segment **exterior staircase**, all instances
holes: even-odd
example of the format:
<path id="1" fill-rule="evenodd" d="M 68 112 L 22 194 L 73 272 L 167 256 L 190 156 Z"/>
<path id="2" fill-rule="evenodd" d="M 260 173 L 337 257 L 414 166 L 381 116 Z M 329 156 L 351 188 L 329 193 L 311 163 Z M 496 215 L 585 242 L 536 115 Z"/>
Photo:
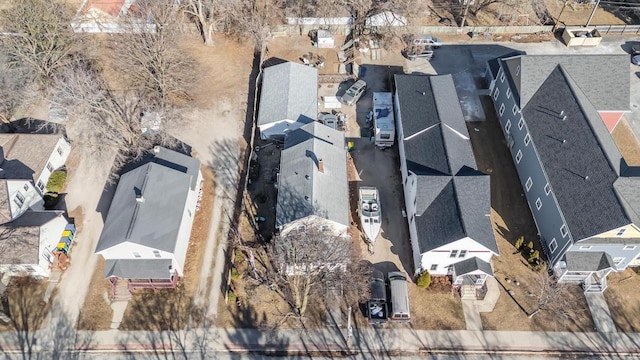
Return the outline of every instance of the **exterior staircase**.
<path id="1" fill-rule="evenodd" d="M 461 299 L 476 299 L 476 289 L 474 285 L 462 285 L 460 289 L 460 293 Z"/>
<path id="2" fill-rule="evenodd" d="M 132 294 L 129 288 L 127 280 L 118 279 L 112 286 L 113 287 L 112 294 L 112 301 L 127 301 L 132 299 Z"/>

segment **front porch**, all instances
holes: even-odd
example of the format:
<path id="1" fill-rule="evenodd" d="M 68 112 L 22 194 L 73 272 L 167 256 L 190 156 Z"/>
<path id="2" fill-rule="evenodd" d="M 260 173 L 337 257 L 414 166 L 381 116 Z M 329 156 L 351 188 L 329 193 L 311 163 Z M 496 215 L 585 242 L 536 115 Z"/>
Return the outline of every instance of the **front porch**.
<path id="1" fill-rule="evenodd" d="M 450 269 L 450 274 L 452 278 L 452 288 L 458 292 L 462 299 L 472 299 L 483 300 L 487 292 L 486 282 L 488 278 L 493 278 L 493 273 L 490 264 L 476 257 L 474 257 L 452 265 Z"/>
<path id="2" fill-rule="evenodd" d="M 557 263 L 553 268 L 555 274 L 559 282 L 572 283 L 580 284 L 585 293 L 602 293 L 607 287 L 607 277 L 614 269 L 614 262 L 608 254 L 603 252 L 569 251 L 562 260 Z"/>
<path id="3" fill-rule="evenodd" d="M 179 277 L 174 271 L 168 279 L 128 279 L 116 277 L 110 277 L 109 280 L 111 284 L 110 298 L 114 300 L 126 300 L 130 299 L 135 291 L 139 289 L 161 289 L 166 288 L 175 289 L 177 285 Z"/>

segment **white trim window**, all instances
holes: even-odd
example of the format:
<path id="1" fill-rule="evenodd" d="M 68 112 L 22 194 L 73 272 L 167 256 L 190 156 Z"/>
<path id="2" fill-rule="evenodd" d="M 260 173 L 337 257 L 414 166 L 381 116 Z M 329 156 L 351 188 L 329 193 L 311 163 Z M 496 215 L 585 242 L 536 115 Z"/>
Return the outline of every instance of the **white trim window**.
<path id="1" fill-rule="evenodd" d="M 529 177 L 526 182 L 525 187 L 527 192 L 531 189 L 533 182 L 531 177 Z"/>
<path id="2" fill-rule="evenodd" d="M 617 232 L 616 236 L 621 236 L 626 232 L 626 228 L 622 228 Z"/>
<path id="3" fill-rule="evenodd" d="M 551 192 L 551 188 L 549 183 L 547 183 L 544 188 L 546 196 L 547 194 L 548 196 Z"/>
<path id="4" fill-rule="evenodd" d="M 23 187 L 23 188 L 27 193 L 29 190 L 29 185 L 25 183 Z"/>
<path id="5" fill-rule="evenodd" d="M 46 167 L 49 172 L 52 173 L 54 170 L 53 165 L 52 167 L 51 163 L 47 162 Z"/>
<path id="6" fill-rule="evenodd" d="M 557 242 L 555 238 L 553 238 L 550 243 L 549 246 L 551 253 L 554 253 L 557 248 Z"/>
<path id="7" fill-rule="evenodd" d="M 430 272 L 431 270 L 432 272 L 437 270 L 438 266 L 438 264 L 432 264 L 430 268 Z"/>
<path id="8" fill-rule="evenodd" d="M 467 250 L 460 250 L 458 257 L 459 258 L 464 258 L 466 256 L 467 252 Z"/>
<path id="9" fill-rule="evenodd" d="M 507 98 L 511 98 L 510 97 L 512 93 L 510 88 L 507 88 L 506 93 Z"/>
<path id="10" fill-rule="evenodd" d="M 505 110 L 505 106 L 504 103 L 502 103 L 499 109 L 499 115 L 501 116 L 503 115 Z"/>
<path id="11" fill-rule="evenodd" d="M 517 77 L 520 73 L 521 68 L 519 64 L 516 68 L 515 74 L 516 74 Z"/>
<path id="12" fill-rule="evenodd" d="M 514 115 L 516 115 L 518 110 L 517 105 L 514 105 L 512 109 L 513 116 Z"/>
<path id="13" fill-rule="evenodd" d="M 505 73 L 503 72 L 505 71 L 501 72 L 500 77 L 500 81 L 503 82 L 504 82 L 505 78 Z"/>
<path id="14" fill-rule="evenodd" d="M 518 151 L 515 158 L 516 162 L 517 163 L 519 164 L 523 156 L 522 152 L 520 151 L 522 150 L 518 150 Z"/>
<path id="15" fill-rule="evenodd" d="M 500 94 L 499 88 L 496 87 L 494 91 L 493 97 L 494 101 L 497 101 L 498 96 L 499 98 L 499 92 Z"/>
<path id="16" fill-rule="evenodd" d="M 518 129 L 521 131 L 524 126 L 524 119 L 522 118 L 521 117 L 518 123 Z M 514 108 L 515 110 L 515 106 L 514 104 Z M 515 111 L 514 114 L 515 116 Z"/>
<path id="17" fill-rule="evenodd" d="M 538 197 L 535 202 L 537 210 L 540 210 L 542 207 L 542 202 L 540 198 Z"/>
<path id="18" fill-rule="evenodd" d="M 528 132 L 525 136 L 524 141 L 525 146 L 528 146 L 531 141 L 531 137 L 529 133 Z"/>
<path id="19" fill-rule="evenodd" d="M 510 131 L 511 127 L 511 121 L 509 120 L 508 119 L 505 125 L 505 132 L 509 133 L 508 132 Z"/>
<path id="20" fill-rule="evenodd" d="M 566 224 L 563 224 L 560 229 L 561 234 L 564 239 L 568 234 L 568 230 Z"/>
<path id="21" fill-rule="evenodd" d="M 627 250 L 635 250 L 636 248 L 636 246 L 632 245 L 627 245 L 622 249 Z"/>
<path id="22" fill-rule="evenodd" d="M 39 180 L 37 184 L 37 187 L 42 191 L 44 191 L 45 185 L 42 181 L 43 180 Z"/>
<path id="23" fill-rule="evenodd" d="M 450 258 L 454 258 L 458 256 L 458 250 L 451 250 L 450 254 Z"/>

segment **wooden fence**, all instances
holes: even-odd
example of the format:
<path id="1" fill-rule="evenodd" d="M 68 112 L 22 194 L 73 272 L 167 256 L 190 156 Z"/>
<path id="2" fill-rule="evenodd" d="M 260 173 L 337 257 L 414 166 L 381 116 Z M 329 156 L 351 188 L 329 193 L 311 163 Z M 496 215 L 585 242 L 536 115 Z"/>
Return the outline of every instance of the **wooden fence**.
<path id="1" fill-rule="evenodd" d="M 640 34 L 640 25 L 595 25 L 594 28 L 597 29 L 601 36 L 608 35 L 627 35 Z"/>

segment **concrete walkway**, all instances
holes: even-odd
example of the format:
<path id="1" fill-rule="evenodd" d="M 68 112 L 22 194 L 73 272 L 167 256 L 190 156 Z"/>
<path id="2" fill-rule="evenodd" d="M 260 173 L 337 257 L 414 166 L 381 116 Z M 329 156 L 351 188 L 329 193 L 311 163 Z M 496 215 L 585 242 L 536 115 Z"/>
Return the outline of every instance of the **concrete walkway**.
<path id="1" fill-rule="evenodd" d="M 125 312 L 128 305 L 128 301 L 115 301 L 111 303 L 110 307 L 111 307 L 113 311 L 112 322 L 110 328 L 113 329 L 118 329 L 123 318 Z"/>
<path id="2" fill-rule="evenodd" d="M 477 300 L 469 299 L 461 299 L 464 314 L 465 322 L 467 330 L 482 330 L 483 328 L 482 322 L 480 314 L 476 305 Z"/>
<path id="3" fill-rule="evenodd" d="M 611 317 L 610 311 L 603 293 L 586 293 L 585 295 L 591 314 L 593 321 L 598 332 L 603 333 L 612 333 L 617 332 L 615 325 Z"/>
<path id="4" fill-rule="evenodd" d="M 415 355 L 447 352 L 458 355 L 472 353 L 493 354 L 527 354 L 554 353 L 564 355 L 603 355 L 607 358 L 620 358 L 640 354 L 640 333 L 627 334 L 619 333 L 524 332 L 518 331 L 421 331 L 410 329 L 362 329 L 354 332 L 350 347 L 346 347 L 345 340 L 339 331 L 330 329 L 302 331 L 296 329 L 268 331 L 257 329 L 195 329 L 175 332 L 115 331 L 78 332 L 73 336 L 63 336 L 50 329 L 37 331 L 39 349 L 52 349 L 56 341 L 70 340 L 75 342 L 64 346 L 59 352 L 68 352 L 101 353 L 117 351 L 158 351 L 166 357 L 171 359 L 171 354 L 180 355 L 186 352 L 197 352 L 197 359 L 214 358 L 216 353 L 238 352 L 243 353 L 302 354 L 326 353 L 337 354 L 342 352 L 368 354 L 373 358 L 388 358 L 396 354 Z M 0 335 L 0 347 L 5 354 L 20 353 L 20 347 L 14 334 L 3 331 Z"/>
<path id="5" fill-rule="evenodd" d="M 482 330 L 483 328 L 480 313 L 483 312 L 492 312 L 500 295 L 499 287 L 496 279 L 492 277 L 489 277 L 486 282 L 487 291 L 483 300 L 471 299 L 462 299 L 462 304 L 465 320 L 467 330 Z"/>

